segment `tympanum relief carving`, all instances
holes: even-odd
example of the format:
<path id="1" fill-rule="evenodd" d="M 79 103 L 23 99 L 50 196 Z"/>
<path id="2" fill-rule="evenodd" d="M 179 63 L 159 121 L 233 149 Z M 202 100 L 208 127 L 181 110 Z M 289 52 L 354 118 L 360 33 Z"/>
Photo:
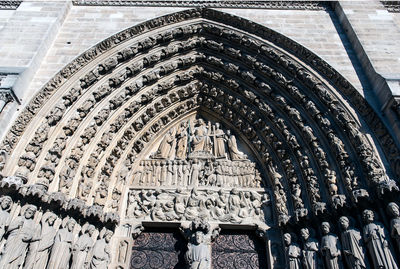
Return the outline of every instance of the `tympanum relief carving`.
<path id="1" fill-rule="evenodd" d="M 271 213 L 267 209 L 270 202 L 270 194 L 262 187 L 264 185 L 256 162 L 250 159 L 247 148 L 239 142 L 232 130 L 226 128 L 218 122 L 207 121 L 200 117 L 191 116 L 190 118 L 182 120 L 165 132 L 159 143 L 154 145 L 153 149 L 146 158 L 140 161 L 137 169 L 133 173 L 133 185 L 127 196 L 126 218 L 130 220 L 153 221 L 192 221 L 197 218 L 207 219 L 214 222 L 229 223 L 246 223 L 265 222 L 264 218 Z"/>

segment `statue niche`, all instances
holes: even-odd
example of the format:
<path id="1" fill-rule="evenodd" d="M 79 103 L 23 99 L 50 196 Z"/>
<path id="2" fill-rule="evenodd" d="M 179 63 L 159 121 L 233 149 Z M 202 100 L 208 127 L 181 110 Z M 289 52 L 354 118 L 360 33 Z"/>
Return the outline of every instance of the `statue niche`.
<path id="1" fill-rule="evenodd" d="M 248 156 L 240 150 L 236 137 L 231 130 L 227 130 L 218 122 L 213 123 L 209 121 L 206 123 L 205 119 L 193 117 L 182 121 L 167 131 L 158 145 L 148 157 L 140 161 L 139 166 L 134 174 L 134 184 L 140 186 L 156 187 L 171 186 L 181 186 L 200 187 L 204 186 L 230 188 L 238 187 L 253 188 L 258 188 L 262 187 L 262 180 L 259 172 L 256 167 L 256 163 L 250 160 Z"/>

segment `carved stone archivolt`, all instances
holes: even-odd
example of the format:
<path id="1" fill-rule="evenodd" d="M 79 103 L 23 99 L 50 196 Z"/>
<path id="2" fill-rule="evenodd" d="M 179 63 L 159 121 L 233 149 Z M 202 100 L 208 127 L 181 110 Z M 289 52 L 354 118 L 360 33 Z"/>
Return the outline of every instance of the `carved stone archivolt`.
<path id="1" fill-rule="evenodd" d="M 261 229 L 272 267 L 284 261 L 283 253 L 292 258 L 291 267 L 298 265 L 297 244 L 302 248 L 302 265 L 307 268 L 317 268 L 317 263 L 324 262 L 328 268 L 337 268 L 338 247 L 339 235 L 333 235 L 331 224 L 325 224 L 321 242 L 314 238 L 310 227 L 300 230 L 305 222 L 322 219 L 331 221 L 349 210 L 370 208 L 377 210 L 388 196 L 395 199 L 398 189 L 396 178 L 400 173 L 397 147 L 374 112 L 352 86 L 322 60 L 298 44 L 271 30 L 240 18 L 209 9 L 196 9 L 181 12 L 158 18 L 123 31 L 93 47 L 66 67 L 44 87 L 20 115 L 2 143 L 0 162 L 2 192 L 18 199 L 30 198 L 41 212 L 44 208 L 58 216 L 74 216 L 80 224 L 88 222 L 88 228 L 71 239 L 72 222 L 59 229 L 48 219 L 41 221 L 21 214 L 17 223 L 31 222 L 32 241 L 5 243 L 6 249 L 17 248 L 21 255 L 17 260 L 5 255 L 1 262 L 41 264 L 46 258 L 53 263 L 52 254 L 48 246 L 55 232 L 53 248 L 66 249 L 73 245 L 67 262 L 76 267 L 106 268 L 108 263 L 126 268 L 130 260 L 129 253 L 142 224 L 151 223 L 161 225 L 187 224 L 199 217 L 214 225 Z M 96 223 L 116 231 L 112 241 L 110 232 L 101 235 L 90 226 Z M 391 211 L 393 238 L 396 238 L 395 220 L 399 214 L 393 205 Z M 275 239 L 287 232 L 286 252 L 277 252 L 273 249 L 284 249 L 283 242 Z M 1 218 L 8 223 L 8 203 L 5 197 Z M 27 251 L 36 247 L 38 255 L 31 259 Z M 303 239 L 301 244 L 294 242 L 296 232 Z M 343 253 L 348 264 L 358 262 Z M 44 228 L 49 238 L 39 240 Z M 323 260 L 318 259 L 322 246 L 324 250 Z M 121 246 L 119 254 L 112 250 L 117 245 Z M 192 241 L 193 247 L 201 244 L 198 240 Z M 374 248 L 367 254 L 374 257 Z"/>

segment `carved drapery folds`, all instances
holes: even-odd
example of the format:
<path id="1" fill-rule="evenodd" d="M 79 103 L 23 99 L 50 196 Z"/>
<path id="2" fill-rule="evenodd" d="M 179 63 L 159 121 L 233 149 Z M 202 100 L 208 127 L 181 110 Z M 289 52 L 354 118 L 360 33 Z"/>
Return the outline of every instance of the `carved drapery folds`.
<path id="1" fill-rule="evenodd" d="M 123 31 L 91 48 L 58 73 L 21 113 L 2 143 L 0 158 L 1 182 L 6 194 L 32 198 L 40 205 L 52 209 L 58 207 L 68 215 L 76 215 L 90 223 L 95 222 L 113 226 L 122 218 L 121 225 L 145 222 L 186 222 L 202 217 L 213 223 L 254 226 L 265 224 L 272 226 L 291 227 L 320 217 L 329 218 L 347 210 L 364 206 L 372 199 L 381 199 L 398 191 L 396 179 L 400 174 L 399 152 L 383 125 L 368 104 L 344 78 L 314 54 L 293 41 L 271 30 L 240 18 L 209 9 L 197 9 L 179 12 L 147 22 Z M 93 253 L 94 261 L 76 245 L 71 246 L 73 264 L 103 268 L 110 258 L 108 244 L 110 235 L 104 234 L 96 241 L 83 231 L 81 248 Z M 307 230 L 303 230 L 303 266 L 316 269 L 314 257 L 321 246 Z M 70 246 L 68 227 L 64 227 L 55 234 L 60 249 Z M 2 216 L 7 219 L 7 203 L 5 198 Z M 327 248 L 332 249 L 333 238 L 326 238 Z M 52 231 L 50 223 L 44 221 L 48 230 Z M 38 240 L 37 249 L 46 243 Z M 73 259 L 73 253 L 79 253 L 80 258 Z"/>
<path id="2" fill-rule="evenodd" d="M 30 268 L 34 269 L 57 268 L 79 268 L 106 269 L 111 262 L 112 257 L 109 245 L 113 232 L 105 228 L 96 227 L 86 222 L 84 218 L 80 218 L 81 226 L 70 216 L 64 217 L 66 212 L 53 213 L 52 210 L 58 211 L 44 205 L 39 208 L 37 206 L 30 204 L 21 205 L 22 200 L 15 195 L 14 202 L 9 195 L 0 197 L 1 204 L 0 221 L 1 222 L 2 254 L 0 261 L 1 268 Z"/>

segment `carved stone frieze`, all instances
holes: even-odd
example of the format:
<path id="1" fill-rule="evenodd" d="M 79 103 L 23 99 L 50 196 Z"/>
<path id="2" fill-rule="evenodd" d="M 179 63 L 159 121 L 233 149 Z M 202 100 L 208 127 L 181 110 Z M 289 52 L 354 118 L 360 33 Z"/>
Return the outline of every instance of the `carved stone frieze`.
<path id="1" fill-rule="evenodd" d="M 207 189 L 194 188 L 186 189 L 179 188 L 177 191 L 170 189 L 147 189 L 131 190 L 128 196 L 126 218 L 137 221 L 145 221 L 150 220 L 162 222 L 169 221 L 191 221 L 200 218 L 213 222 L 222 223 L 250 223 L 263 222 L 269 217 L 268 208 L 270 204 L 270 199 L 269 194 L 262 191 L 239 189 L 234 188 L 230 190 L 217 188 Z"/>

